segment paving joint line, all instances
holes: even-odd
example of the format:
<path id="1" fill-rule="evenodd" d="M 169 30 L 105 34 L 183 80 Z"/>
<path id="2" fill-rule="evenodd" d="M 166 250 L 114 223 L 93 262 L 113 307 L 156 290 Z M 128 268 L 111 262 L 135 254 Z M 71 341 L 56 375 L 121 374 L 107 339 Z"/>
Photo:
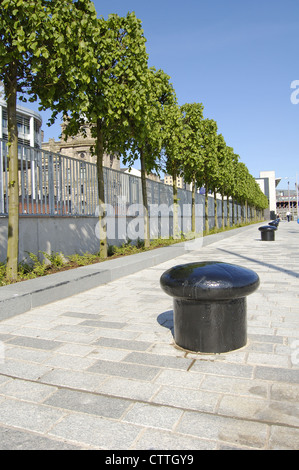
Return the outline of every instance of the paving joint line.
<path id="1" fill-rule="evenodd" d="M 0 321 L 31 310 L 44 305 L 70 297 L 75 294 L 82 293 L 92 288 L 109 283 L 144 269 L 154 267 L 162 263 L 178 257 L 188 252 L 192 252 L 192 244 L 195 240 L 190 240 L 128 256 L 122 257 L 53 274 L 0 287 L 0 304 L 1 314 Z M 217 242 L 257 228 L 261 223 L 259 223 L 238 228 L 210 235 L 197 239 L 202 241 L 202 247 L 204 247 Z"/>
<path id="2" fill-rule="evenodd" d="M 67 390 L 86 394 L 90 395 L 101 396 L 106 398 L 119 399 L 130 402 L 133 404 L 138 403 L 149 406 L 175 409 L 184 412 L 197 413 L 205 415 L 228 419 L 232 419 L 243 422 L 259 423 L 271 426 L 285 427 L 298 430 L 298 426 L 285 423 L 276 422 L 260 419 L 228 415 L 211 411 L 201 410 L 168 404 L 156 402 L 150 402 L 146 400 L 115 395 L 110 395 L 106 393 L 79 389 L 60 385 L 51 384 L 37 380 L 16 377 L 6 374 L 1 373 L 0 376 L 4 376 L 10 378 L 20 380 L 31 383 L 43 385 L 50 387 L 56 388 L 59 390 Z M 79 413 L 75 410 L 47 404 L 42 402 L 38 402 L 39 405 L 61 409 L 73 413 Z M 122 421 L 122 418 L 115 418 L 107 417 L 105 418 L 115 422 Z M 26 400 L 20 400 L 14 396 L 10 398 L 27 403 L 36 403 Z M 98 415 L 80 411 L 80 413 L 93 416 L 98 416 Z M 234 396 L 234 394 L 228 393 L 225 395 Z M 222 391 L 220 400 L 224 394 Z M 144 426 L 141 424 L 135 424 L 138 426 Z M 275 402 L 278 400 L 269 400 Z M 0 423 L 0 425 L 6 426 Z M 266 400 L 268 403 L 269 399 Z"/>

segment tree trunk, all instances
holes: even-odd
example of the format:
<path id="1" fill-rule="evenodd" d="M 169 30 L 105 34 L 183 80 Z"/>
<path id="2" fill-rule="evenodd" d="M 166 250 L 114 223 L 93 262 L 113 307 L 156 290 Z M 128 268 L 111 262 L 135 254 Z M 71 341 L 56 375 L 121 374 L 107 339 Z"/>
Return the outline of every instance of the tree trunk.
<path id="1" fill-rule="evenodd" d="M 194 235 L 195 235 L 196 231 L 196 215 L 195 208 L 196 210 L 195 204 L 196 190 L 196 186 L 195 181 L 193 181 L 192 186 L 192 193 L 191 212 L 191 230 Z"/>
<path id="2" fill-rule="evenodd" d="M 173 181 L 173 238 L 175 239 L 179 239 L 180 237 L 179 231 L 178 214 L 178 195 L 177 180 L 177 176 L 175 172 L 174 171 L 172 175 Z"/>
<path id="3" fill-rule="evenodd" d="M 225 222 L 224 207 L 224 194 L 222 194 L 222 229 L 226 228 L 225 227 Z"/>
<path id="4" fill-rule="evenodd" d="M 209 223 L 208 206 L 208 190 L 206 185 L 205 187 L 205 228 L 206 234 L 209 233 Z"/>
<path id="5" fill-rule="evenodd" d="M 230 227 L 230 205 L 229 198 L 227 195 L 227 222 L 226 226 L 229 227 Z"/>
<path id="6" fill-rule="evenodd" d="M 217 230 L 218 228 L 218 217 L 217 208 L 217 204 L 216 189 L 214 189 L 214 225 Z"/>
<path id="7" fill-rule="evenodd" d="M 107 228 L 106 213 L 105 198 L 104 183 L 103 160 L 104 150 L 102 124 L 100 119 L 97 120 L 97 140 L 96 144 L 97 166 L 98 190 L 99 218 L 100 236 L 100 258 L 107 258 L 108 254 L 107 237 Z"/>
<path id="8" fill-rule="evenodd" d="M 11 75 L 12 79 L 9 84 L 5 87 L 5 92 L 7 99 L 8 125 L 8 149 L 9 171 L 8 194 L 9 205 L 8 222 L 7 260 L 6 275 L 9 280 L 16 280 L 18 271 L 19 232 L 19 187 L 18 164 L 18 134 L 16 108 L 17 96 L 17 71 L 16 67 L 12 67 L 13 69 Z"/>
<path id="9" fill-rule="evenodd" d="M 232 200 L 232 225 L 235 225 L 235 203 L 233 197 Z"/>
<path id="10" fill-rule="evenodd" d="M 145 160 L 143 150 L 144 149 L 140 149 L 141 172 L 142 196 L 143 198 L 144 222 L 144 245 L 147 249 L 150 245 L 150 228 L 149 221 L 148 202 L 147 198 L 146 179 Z"/>

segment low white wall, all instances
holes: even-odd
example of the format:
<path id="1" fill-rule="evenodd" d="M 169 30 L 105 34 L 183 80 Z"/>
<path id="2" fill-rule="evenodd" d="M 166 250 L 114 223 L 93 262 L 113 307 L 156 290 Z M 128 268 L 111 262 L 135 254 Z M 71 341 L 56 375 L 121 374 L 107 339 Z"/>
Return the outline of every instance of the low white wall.
<path id="1" fill-rule="evenodd" d="M 95 253 L 99 252 L 99 234 L 98 225 L 99 221 L 98 217 L 56 217 L 20 216 L 19 223 L 19 261 L 25 260 L 30 252 L 37 254 L 44 251 L 49 254 L 59 252 L 67 256 L 72 254 Z M 115 245 L 119 246 L 128 239 L 132 240 L 143 239 L 144 230 L 142 217 L 126 216 L 128 217 L 107 217 L 107 237 L 109 245 Z M 168 217 L 161 217 L 152 219 L 151 224 L 151 238 L 153 239 L 162 236 L 168 236 L 172 235 L 172 214 Z M 8 217 L 0 217 L 0 262 L 6 262 L 7 250 Z M 191 230 L 191 221 L 188 220 L 181 224 L 181 230 L 186 232 Z M 44 258 L 41 254 L 40 259 Z"/>
<path id="2" fill-rule="evenodd" d="M 19 260 L 21 261 L 27 258 L 29 252 L 36 254 L 43 251 L 49 254 L 59 252 L 67 256 L 77 253 L 82 254 L 87 252 L 96 254 L 99 250 L 99 242 L 98 217 L 81 217 L 20 216 L 19 223 Z M 120 245 L 129 239 L 133 241 L 144 237 L 143 216 L 133 212 L 129 215 L 116 217 L 107 216 L 107 238 L 110 245 Z M 173 219 L 171 210 L 167 207 L 164 211 L 152 211 L 150 219 L 150 231 L 151 239 L 173 236 Z M 8 217 L 0 217 L 0 262 L 6 262 Z M 191 216 L 190 207 L 187 205 L 186 212 L 182 211 L 179 218 L 179 233 L 187 233 L 191 231 Z M 196 226 L 196 232 L 200 233 L 203 229 L 204 222 L 202 205 L 197 205 Z M 209 223 L 211 229 L 214 225 L 214 206 L 212 197 L 210 197 L 209 206 Z M 221 216 L 219 219 L 220 205 L 218 211 L 218 222 L 221 226 Z"/>
<path id="3" fill-rule="evenodd" d="M 96 218 L 71 218 L 38 217 L 20 217 L 19 226 L 19 259 L 22 260 L 28 257 L 28 252 L 32 252 L 36 254 L 40 251 L 44 251 L 50 254 L 52 252 L 61 252 L 66 255 L 77 253 L 81 254 L 85 252 L 96 253 L 99 249 L 99 241 L 95 235 L 95 229 L 98 219 Z M 7 239 L 7 232 L 8 218 L 0 218 L 0 262 L 6 261 Z"/>

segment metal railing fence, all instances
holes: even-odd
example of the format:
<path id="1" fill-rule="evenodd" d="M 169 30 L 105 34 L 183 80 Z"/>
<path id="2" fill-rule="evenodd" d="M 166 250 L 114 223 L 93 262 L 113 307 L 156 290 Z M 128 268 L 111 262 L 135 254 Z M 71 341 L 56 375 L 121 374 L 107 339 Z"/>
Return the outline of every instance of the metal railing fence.
<path id="1" fill-rule="evenodd" d="M 54 216 L 95 216 L 98 204 L 97 173 L 96 164 L 79 160 L 62 155 L 20 144 L 18 148 L 19 170 L 19 215 Z M 142 204 L 142 196 L 141 179 L 136 176 L 108 168 L 104 168 L 105 201 L 108 207 L 108 213 L 112 210 L 115 215 L 125 215 L 128 207 L 133 204 Z M 7 141 L 0 139 L 0 197 L 0 216 L 8 216 L 8 150 Z M 164 204 L 170 207 L 173 203 L 172 187 L 159 182 L 147 179 L 148 204 Z M 182 207 L 187 204 L 191 204 L 191 191 L 179 189 L 178 194 L 179 203 Z M 197 193 L 197 203 L 203 202 L 203 196 Z"/>

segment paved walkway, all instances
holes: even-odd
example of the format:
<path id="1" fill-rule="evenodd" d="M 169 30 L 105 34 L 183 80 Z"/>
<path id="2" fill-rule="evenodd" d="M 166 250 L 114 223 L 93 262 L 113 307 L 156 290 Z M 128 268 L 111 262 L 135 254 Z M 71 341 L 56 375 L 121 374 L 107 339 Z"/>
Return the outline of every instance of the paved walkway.
<path id="1" fill-rule="evenodd" d="M 299 224 L 282 222 L 277 232 L 275 242 L 262 242 L 256 225 L 239 234 L 158 265 L 79 294 L 4 320 L 0 324 L 0 449 L 68 449 L 155 450 L 246 449 L 299 449 Z M 238 351 L 217 355 L 187 353 L 175 347 L 172 334 L 172 300 L 160 289 L 159 280 L 162 273 L 171 266 L 197 260 L 220 260 L 251 268 L 259 274 L 261 281 L 260 289 L 248 297 L 248 345 Z"/>

